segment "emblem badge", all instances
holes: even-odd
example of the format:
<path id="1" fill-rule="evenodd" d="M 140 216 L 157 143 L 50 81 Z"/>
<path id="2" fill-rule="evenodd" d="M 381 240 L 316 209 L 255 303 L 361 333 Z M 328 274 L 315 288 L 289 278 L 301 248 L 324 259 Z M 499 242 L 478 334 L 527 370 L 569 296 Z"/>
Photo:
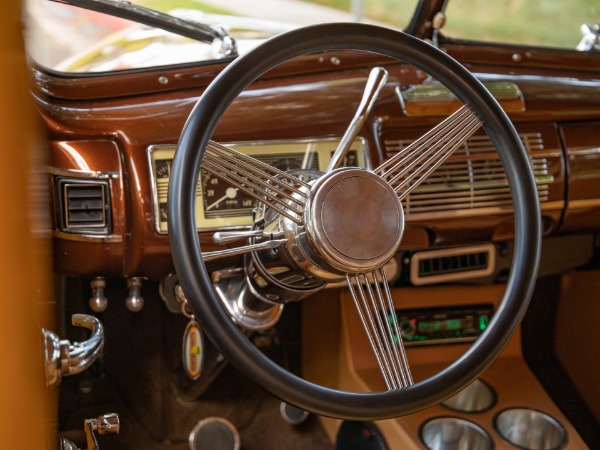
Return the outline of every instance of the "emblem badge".
<path id="1" fill-rule="evenodd" d="M 183 338 L 182 355 L 183 366 L 186 374 L 190 379 L 195 380 L 199 378 L 203 368 L 204 356 L 204 340 L 202 331 L 197 321 L 195 320 L 191 320 L 186 327 Z"/>

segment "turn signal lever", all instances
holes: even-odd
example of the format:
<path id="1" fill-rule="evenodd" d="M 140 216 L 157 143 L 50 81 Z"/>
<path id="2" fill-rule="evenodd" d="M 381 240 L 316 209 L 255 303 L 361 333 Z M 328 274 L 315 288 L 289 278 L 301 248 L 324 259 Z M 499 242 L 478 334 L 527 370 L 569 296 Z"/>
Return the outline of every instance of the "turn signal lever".
<path id="1" fill-rule="evenodd" d="M 44 348 L 46 383 L 48 387 L 55 386 L 59 384 L 63 376 L 67 376 L 77 374 L 85 370 L 97 359 L 104 345 L 104 331 L 101 322 L 96 318 L 92 316 L 83 314 L 74 314 L 72 317 L 72 325 L 86 328 L 91 331 L 91 335 L 87 341 L 71 343 L 67 340 L 60 340 L 56 334 L 46 329 L 42 329 L 44 341 Z"/>
<path id="2" fill-rule="evenodd" d="M 120 430 L 120 425 L 119 416 L 114 413 L 109 413 L 93 419 L 85 419 L 84 426 L 86 436 L 87 450 L 99 450 L 99 446 L 94 431 L 101 435 L 108 434 L 118 434 Z M 79 450 L 79 448 L 71 441 L 65 438 L 61 438 L 60 443 L 60 450 Z"/>

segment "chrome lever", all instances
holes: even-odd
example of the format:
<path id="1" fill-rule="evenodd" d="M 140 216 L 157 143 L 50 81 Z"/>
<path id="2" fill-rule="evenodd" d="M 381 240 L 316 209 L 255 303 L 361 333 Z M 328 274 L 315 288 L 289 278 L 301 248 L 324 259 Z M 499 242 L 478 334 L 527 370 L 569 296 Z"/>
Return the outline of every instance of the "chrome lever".
<path id="1" fill-rule="evenodd" d="M 263 236 L 264 232 L 262 229 L 255 229 L 257 230 L 244 231 L 240 231 L 218 232 L 214 233 L 213 238 L 213 242 L 217 244 L 225 244 L 237 241 L 254 237 L 259 237 Z"/>
<path id="2" fill-rule="evenodd" d="M 348 128 L 344 134 L 325 171 L 328 173 L 341 166 L 351 146 L 367 119 L 381 91 L 388 79 L 388 72 L 380 66 L 372 69 L 369 75 L 361 101 L 355 114 Z"/>
<path id="3" fill-rule="evenodd" d="M 253 244 L 241 247 L 234 248 L 209 252 L 202 252 L 202 259 L 206 262 L 225 257 L 239 255 L 255 251 L 258 251 L 274 249 L 287 242 L 287 239 L 279 239 L 277 240 L 271 240 L 256 244 Z"/>
<path id="4" fill-rule="evenodd" d="M 86 328 L 91 331 L 91 336 L 85 342 L 76 342 L 72 344 L 67 340 L 60 340 L 56 334 L 46 329 L 42 329 L 44 343 L 46 383 L 48 387 L 57 386 L 63 377 L 80 373 L 88 368 L 97 359 L 104 345 L 104 331 L 101 322 L 96 318 L 92 316 L 83 314 L 74 314 L 72 317 L 72 325 Z"/>

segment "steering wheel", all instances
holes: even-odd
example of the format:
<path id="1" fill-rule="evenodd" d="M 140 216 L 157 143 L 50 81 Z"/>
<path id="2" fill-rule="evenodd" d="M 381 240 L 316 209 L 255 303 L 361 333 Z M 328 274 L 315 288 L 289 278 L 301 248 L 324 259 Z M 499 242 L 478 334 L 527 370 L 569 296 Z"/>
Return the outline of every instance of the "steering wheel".
<path id="1" fill-rule="evenodd" d="M 231 63 L 208 87 L 192 111 L 182 133 L 172 167 L 168 198 L 169 235 L 174 263 L 186 296 L 208 336 L 231 363 L 274 395 L 301 408 L 323 415 L 352 420 L 376 420 L 408 414 L 441 402 L 474 380 L 500 353 L 517 327 L 526 310 L 536 279 L 541 239 L 540 212 L 536 187 L 527 155 L 515 130 L 501 107 L 477 79 L 455 60 L 429 44 L 404 33 L 364 24 L 327 24 L 298 29 L 273 38 Z M 413 384 L 402 345 L 394 346 L 394 336 L 400 336 L 396 323 L 382 325 L 376 310 L 367 309 L 375 303 L 385 309 L 390 303 L 389 289 L 381 267 L 396 252 L 401 240 L 404 221 L 400 199 L 410 187 L 421 182 L 451 151 L 448 140 L 460 145 L 481 124 L 498 151 L 506 173 L 514 204 L 515 235 L 513 264 L 502 301 L 485 331 L 458 360 L 428 379 Z M 209 140 L 228 107 L 247 86 L 268 70 L 291 58 L 315 52 L 347 49 L 374 52 L 404 61 L 422 70 L 446 86 L 466 105 L 416 142 L 412 158 L 425 154 L 429 158 L 414 166 L 414 159 L 395 158 L 371 172 L 359 169 L 335 168 L 315 181 L 305 182 L 289 174 L 273 172 L 251 158 L 234 154 L 226 147 Z M 336 390 L 311 383 L 287 371 L 262 354 L 233 322 L 216 294 L 203 260 L 195 218 L 196 190 L 201 165 L 206 169 L 259 194 L 285 242 L 273 244 L 307 280 L 346 279 L 354 298 L 388 387 L 387 391 L 362 393 Z M 348 222 L 356 208 L 369 210 L 372 219 L 368 225 L 354 219 L 352 226 L 335 226 Z M 259 251 L 250 258 L 260 270 Z M 413 167 L 426 167 L 416 175 Z M 310 264 L 303 266 L 298 261 L 308 259 Z M 270 239 L 256 240 L 260 246 Z M 369 233 L 364 233 L 363 227 L 370 227 Z"/>

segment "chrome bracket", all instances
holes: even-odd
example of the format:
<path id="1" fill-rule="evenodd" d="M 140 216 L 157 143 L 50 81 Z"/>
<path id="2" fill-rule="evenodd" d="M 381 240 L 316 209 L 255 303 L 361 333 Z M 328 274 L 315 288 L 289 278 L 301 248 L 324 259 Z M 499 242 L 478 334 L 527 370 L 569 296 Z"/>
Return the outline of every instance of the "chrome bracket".
<path id="1" fill-rule="evenodd" d="M 597 52 L 600 51 L 600 23 L 595 24 L 583 24 L 580 29 L 582 34 L 582 38 L 576 47 L 577 50 L 582 51 L 593 51 Z"/>

